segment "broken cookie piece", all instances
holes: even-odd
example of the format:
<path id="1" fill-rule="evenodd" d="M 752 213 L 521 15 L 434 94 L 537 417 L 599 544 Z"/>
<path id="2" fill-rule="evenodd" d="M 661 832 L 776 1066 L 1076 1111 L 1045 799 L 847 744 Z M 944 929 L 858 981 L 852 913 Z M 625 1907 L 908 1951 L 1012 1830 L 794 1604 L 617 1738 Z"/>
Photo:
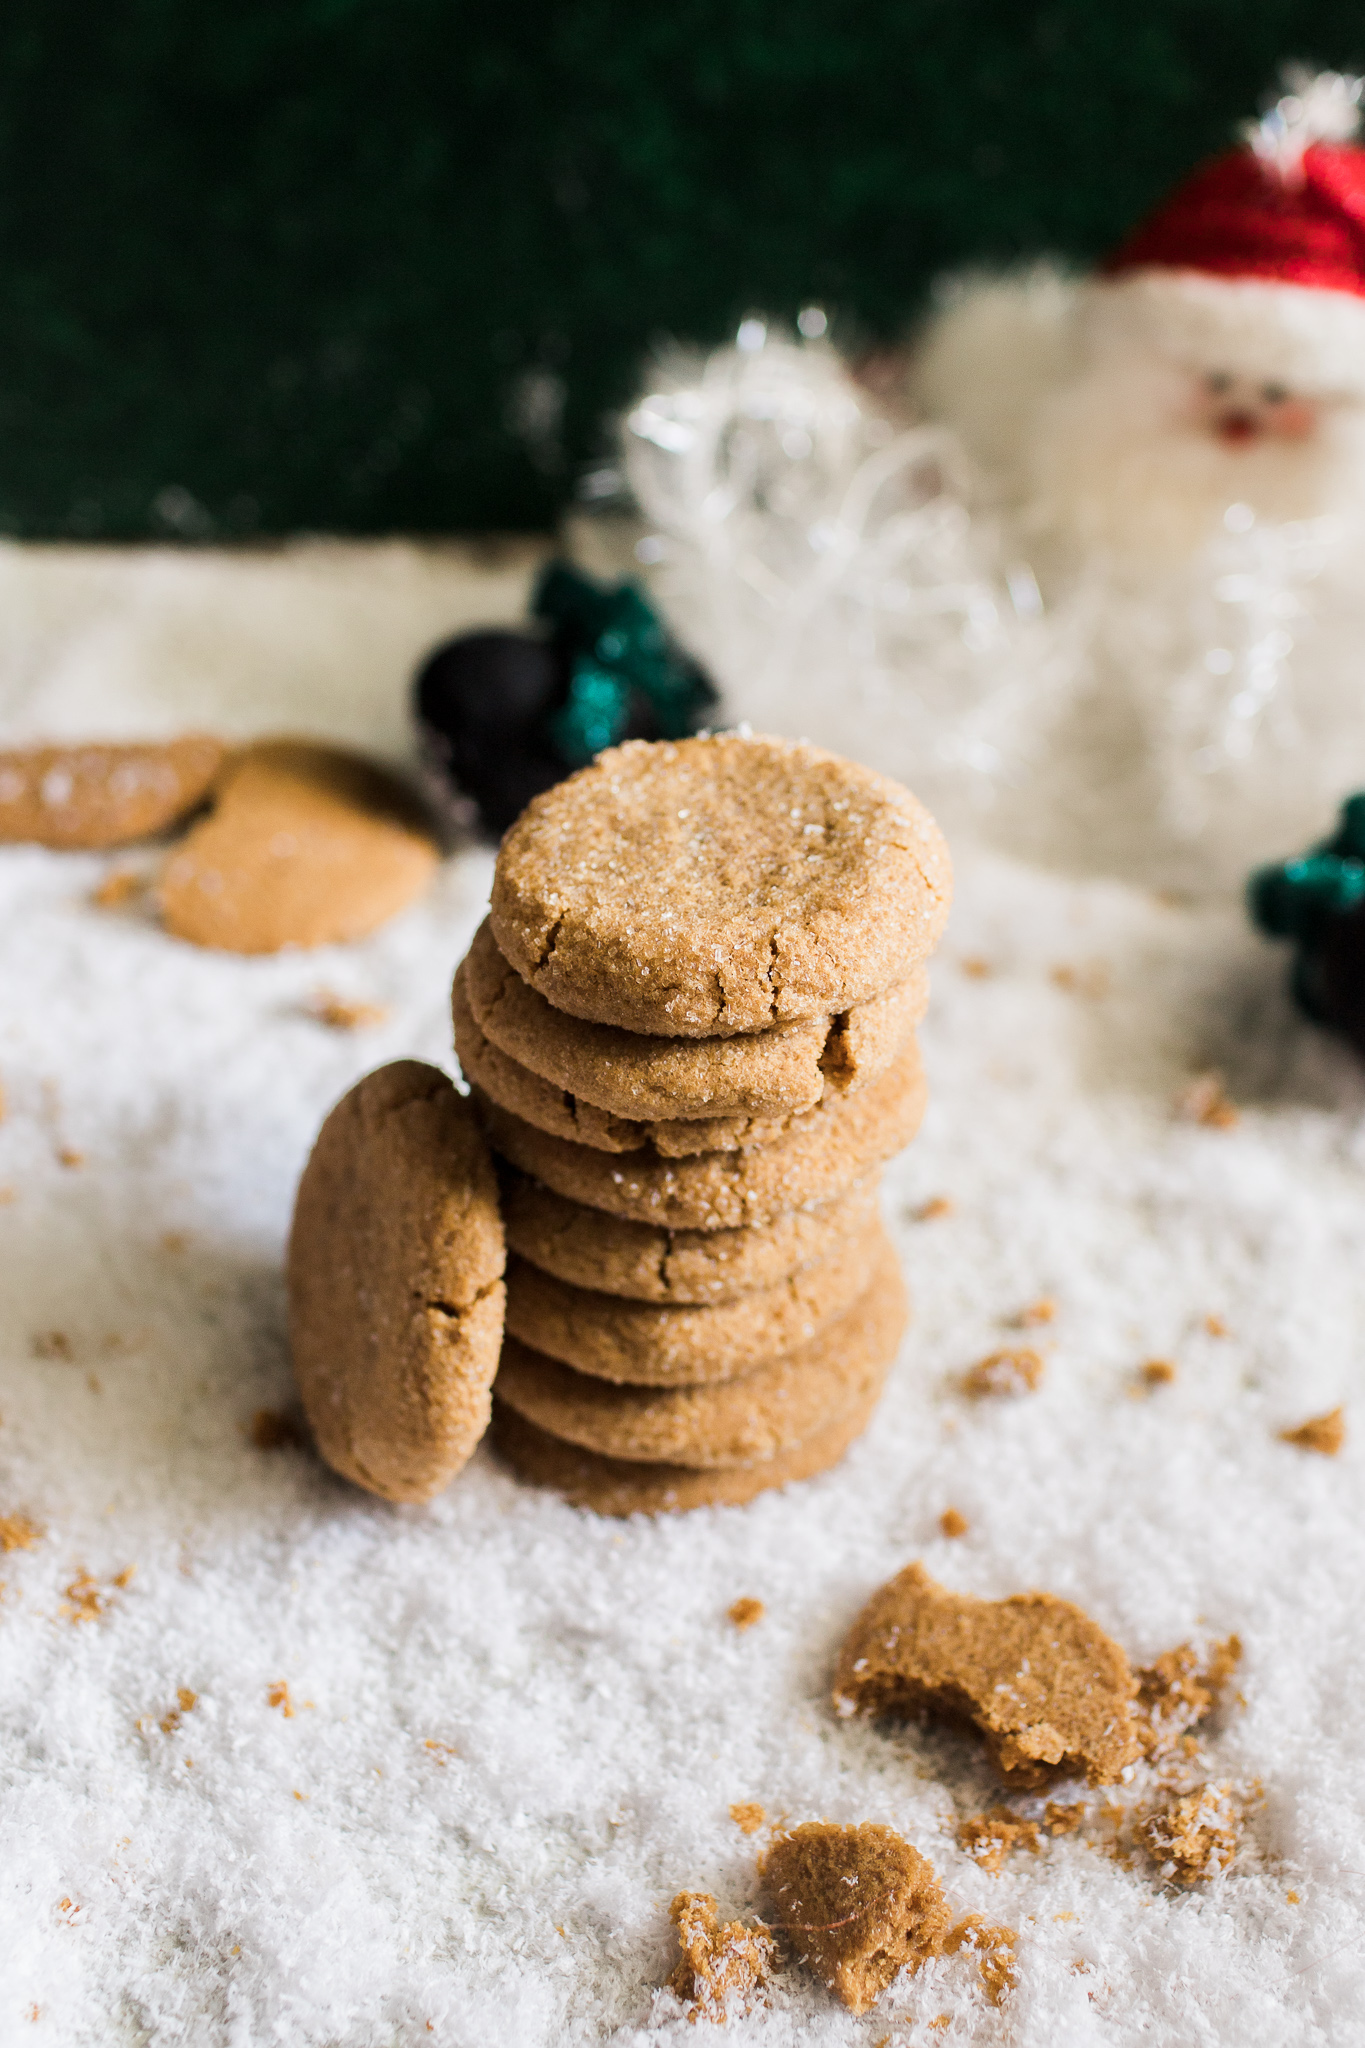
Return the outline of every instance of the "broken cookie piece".
<path id="1" fill-rule="evenodd" d="M 1230 1787 L 1206 1784 L 1150 1814 L 1139 1826 L 1138 1835 L 1168 1880 L 1186 1887 L 1210 1878 L 1227 1868 L 1236 1853 L 1244 1814 Z"/>
<path id="2" fill-rule="evenodd" d="M 0 843 L 30 842 L 56 849 L 100 849 L 127 843 L 165 830 L 204 803 L 228 755 L 222 742 L 203 735 L 192 735 L 163 742 L 61 744 L 0 751 Z"/>
<path id="3" fill-rule="evenodd" d="M 914 1971 L 942 1951 L 953 1919 L 929 1861 L 892 1829 L 872 1822 L 847 1828 L 827 1823 L 808 1823 L 778 1837 L 759 1866 L 768 1891 L 778 1907 L 778 1922 L 795 1952 L 856 2014 L 868 2010 L 904 1966 Z"/>
<path id="4" fill-rule="evenodd" d="M 984 1870 L 993 1875 L 999 1874 L 1006 1856 L 1017 1846 L 1038 1854 L 1042 1845 L 1038 1823 L 1020 1817 L 1006 1807 L 994 1806 L 983 1813 L 967 1819 L 959 1825 L 956 1835 L 958 1846 Z"/>
<path id="5" fill-rule="evenodd" d="M 669 1914 L 678 1929 L 681 1956 L 668 1982 L 678 1997 L 691 2007 L 689 2019 L 724 2023 L 731 2010 L 746 2011 L 762 1996 L 773 1969 L 776 1951 L 772 1936 L 761 1921 L 749 1927 L 738 1921 L 719 1925 L 714 1895 L 685 1891 L 674 1897 Z"/>
<path id="6" fill-rule="evenodd" d="M 1200 1649 L 1188 1642 L 1160 1656 L 1153 1665 L 1137 1672 L 1138 1691 L 1135 1706 L 1139 1736 L 1147 1755 L 1158 1758 L 1174 1748 L 1187 1731 L 1204 1719 L 1217 1704 L 1222 1691 L 1241 1659 L 1241 1640 L 1234 1635 Z"/>
<path id="7" fill-rule="evenodd" d="M 1093 1786 L 1114 1783 L 1143 1750 L 1131 1703 L 1137 1685 L 1124 1651 L 1075 1604 L 1034 1591 L 993 1602 L 948 1592 L 914 1563 L 875 1594 L 857 1618 L 840 1653 L 833 1695 L 836 1713 L 917 1715 L 973 1725 L 983 1733 L 994 1765 L 1012 1785 L 1041 1786 L 1057 1776 L 1084 1775 Z"/>

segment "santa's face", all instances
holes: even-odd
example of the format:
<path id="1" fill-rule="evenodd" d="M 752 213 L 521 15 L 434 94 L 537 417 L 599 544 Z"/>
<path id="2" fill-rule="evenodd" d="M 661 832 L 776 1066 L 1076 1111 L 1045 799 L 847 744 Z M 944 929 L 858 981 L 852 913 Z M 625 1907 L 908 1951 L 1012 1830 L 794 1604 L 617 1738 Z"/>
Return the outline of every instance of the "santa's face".
<path id="1" fill-rule="evenodd" d="M 1262 381 L 1216 367 L 1197 374 L 1188 404 L 1187 417 L 1197 430 L 1208 434 L 1228 449 L 1249 448 L 1268 437 L 1300 443 L 1312 437 L 1318 426 L 1318 406 L 1277 381 Z"/>

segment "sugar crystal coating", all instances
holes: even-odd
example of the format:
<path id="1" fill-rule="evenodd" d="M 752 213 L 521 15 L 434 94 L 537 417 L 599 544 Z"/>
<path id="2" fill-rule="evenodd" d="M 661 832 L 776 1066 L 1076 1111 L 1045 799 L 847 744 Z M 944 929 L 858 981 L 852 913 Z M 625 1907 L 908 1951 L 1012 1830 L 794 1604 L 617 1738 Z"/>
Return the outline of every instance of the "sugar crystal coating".
<path id="1" fill-rule="evenodd" d="M 947 849 L 927 810 L 898 783 L 805 743 L 725 735 L 672 743 L 629 743 L 534 800 L 502 842 L 492 893 L 491 923 L 500 951 L 550 1003 L 572 1015 L 649 1034 L 700 1037 L 764 1030 L 775 1023 L 842 1011 L 898 981 L 934 947 L 946 919 L 951 892 Z"/>

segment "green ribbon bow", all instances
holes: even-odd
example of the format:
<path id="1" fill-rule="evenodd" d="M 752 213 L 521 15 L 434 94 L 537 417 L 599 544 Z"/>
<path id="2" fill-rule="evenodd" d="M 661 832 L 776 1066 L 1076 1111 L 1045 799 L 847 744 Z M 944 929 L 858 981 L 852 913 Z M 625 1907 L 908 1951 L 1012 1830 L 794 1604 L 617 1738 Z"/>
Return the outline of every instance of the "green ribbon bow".
<path id="1" fill-rule="evenodd" d="M 549 717 L 547 729 L 554 749 L 569 767 L 583 766 L 625 734 L 633 721 L 654 726 L 657 738 L 677 739 L 696 731 L 706 711 L 719 700 L 703 669 L 675 646 L 638 590 L 628 582 L 607 590 L 561 563 L 550 563 L 541 575 L 532 603 L 533 616 L 551 626 L 554 641 L 569 663 L 567 700 Z"/>

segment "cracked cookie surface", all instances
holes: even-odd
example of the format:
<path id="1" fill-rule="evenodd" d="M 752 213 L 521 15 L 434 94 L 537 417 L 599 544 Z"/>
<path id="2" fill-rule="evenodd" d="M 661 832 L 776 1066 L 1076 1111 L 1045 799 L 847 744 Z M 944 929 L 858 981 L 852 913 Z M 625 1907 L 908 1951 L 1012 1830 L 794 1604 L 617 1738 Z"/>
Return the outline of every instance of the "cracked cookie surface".
<path id="1" fill-rule="evenodd" d="M 491 1144 L 516 1167 L 572 1201 L 622 1217 L 675 1230 L 716 1230 L 767 1224 L 782 1212 L 834 1200 L 913 1139 L 925 1109 L 926 1091 L 920 1054 L 913 1039 L 878 1081 L 852 1097 L 834 1097 L 806 1113 L 775 1143 L 681 1159 L 662 1159 L 646 1150 L 621 1157 L 547 1134 L 498 1105 L 475 1086 L 472 1091 Z"/>
<path id="2" fill-rule="evenodd" d="M 910 792 L 883 776 L 803 742 L 725 734 L 676 742 L 632 742 L 604 753 L 590 766 L 533 800 L 502 842 L 493 885 L 490 922 L 500 952 L 553 1006 L 574 1016 L 650 1035 L 700 1038 L 766 1030 L 774 1024 L 844 1011 L 897 983 L 933 949 L 946 919 L 952 884 L 947 848 L 931 816 Z"/>
<path id="3" fill-rule="evenodd" d="M 506 1165 L 501 1169 L 504 1223 L 509 1248 L 544 1271 L 574 1286 L 646 1303 L 704 1304 L 731 1301 L 744 1294 L 772 1287 L 831 1256 L 850 1236 L 876 1228 L 878 1218 L 876 1174 L 822 1206 L 784 1211 L 765 1225 L 716 1230 L 670 1230 L 615 1217 L 573 1201 Z"/>
<path id="4" fill-rule="evenodd" d="M 600 1455 L 637 1462 L 672 1462 L 691 1468 L 721 1468 L 759 1463 L 793 1450 L 878 1395 L 908 1320 L 907 1296 L 893 1250 L 883 1242 L 871 1282 L 857 1302 L 810 1343 L 784 1357 L 719 1383 L 671 1387 L 618 1384 L 583 1374 L 529 1349 L 513 1337 L 506 1341 L 496 1386 L 499 1399 L 542 1429 Z"/>
<path id="5" fill-rule="evenodd" d="M 391 1501 L 424 1501 L 461 1468 L 485 1431 L 502 1340 L 504 1244 L 495 1176 L 475 1118 L 446 1075 L 420 1062 L 399 1061 L 366 1076 L 333 1108 L 323 1125 L 298 1187 L 288 1253 L 289 1331 L 295 1376 L 322 1455 L 343 1476 Z"/>
<path id="6" fill-rule="evenodd" d="M 819 1100 L 809 1109 L 644 1120 L 620 1117 L 546 1079 L 511 1056 L 485 1035 L 472 1011 L 464 966 L 455 974 L 452 1005 L 456 1049 L 464 1076 L 500 1105 L 546 1133 L 608 1153 L 638 1152 L 650 1146 L 659 1157 L 685 1158 L 711 1151 L 734 1150 L 776 1142 L 820 1106 Z M 891 996 L 849 1012 L 826 1037 L 836 1049 L 876 1036 L 879 1051 L 869 1080 L 883 1073 L 912 1034 L 915 1012 L 923 1009 L 915 991 L 905 984 Z M 843 1028 L 879 1008 L 883 1013 L 881 1027 Z M 685 1042 L 698 1052 L 711 1045 L 736 1046 L 756 1043 L 751 1039 Z M 828 1101 L 847 1091 L 831 1091 Z"/>
<path id="7" fill-rule="evenodd" d="M 879 1226 L 841 1244 L 826 1261 L 727 1303 L 681 1306 L 644 1303 L 570 1285 L 513 1256 L 507 1274 L 507 1330 L 534 1350 L 594 1377 L 641 1386 L 687 1386 L 729 1380 L 810 1343 L 864 1293 L 878 1258 L 890 1251 L 885 1231 Z"/>
<path id="8" fill-rule="evenodd" d="M 771 1116 L 804 1111 L 828 1093 L 850 1093 L 878 1077 L 925 1013 L 929 994 L 927 970 L 920 966 L 888 990 L 838 1015 L 824 1015 L 743 1035 L 699 1039 L 659 1037 L 581 1019 L 556 1008 L 532 988 L 499 952 L 489 920 L 484 920 L 458 973 L 456 1004 L 463 1003 L 489 1044 L 556 1090 L 609 1116 L 635 1123 Z"/>

